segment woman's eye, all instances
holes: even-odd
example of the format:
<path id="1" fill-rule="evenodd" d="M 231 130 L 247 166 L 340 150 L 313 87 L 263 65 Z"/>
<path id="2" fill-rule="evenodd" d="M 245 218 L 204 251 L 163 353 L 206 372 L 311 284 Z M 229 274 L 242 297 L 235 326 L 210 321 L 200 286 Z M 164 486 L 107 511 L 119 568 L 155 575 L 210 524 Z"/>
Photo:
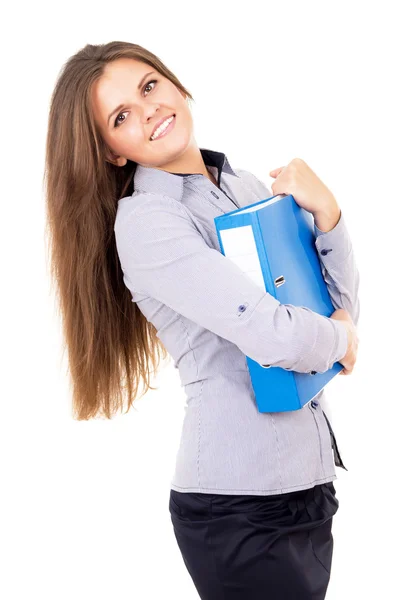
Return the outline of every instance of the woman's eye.
<path id="1" fill-rule="evenodd" d="M 125 121 L 123 121 L 119 122 L 118 120 L 120 116 L 122 116 L 126 112 L 128 111 L 123 111 L 125 112 L 119 113 L 119 114 L 116 118 L 114 124 L 115 129 L 117 127 Z"/>
<path id="2" fill-rule="evenodd" d="M 144 87 L 145 90 L 151 83 L 157 83 L 157 80 L 152 80 L 148 82 Z"/>
<path id="3" fill-rule="evenodd" d="M 126 113 L 128 111 L 125 111 L 121 113 L 116 117 L 114 124 L 114 126 L 115 128 L 120 126 L 124 121 L 118 121 L 119 117 Z M 152 80 L 145 84 L 144 88 L 144 90 L 153 83 L 157 83 L 157 80 Z M 150 90 L 151 91 L 153 88 L 150 89 Z"/>

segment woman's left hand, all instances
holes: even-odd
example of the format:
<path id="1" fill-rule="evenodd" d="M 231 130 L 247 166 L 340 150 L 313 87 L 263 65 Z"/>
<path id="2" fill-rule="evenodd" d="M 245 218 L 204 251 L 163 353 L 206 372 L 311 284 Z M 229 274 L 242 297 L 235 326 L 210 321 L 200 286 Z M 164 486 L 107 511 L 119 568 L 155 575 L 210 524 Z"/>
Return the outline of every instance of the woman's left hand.
<path id="1" fill-rule="evenodd" d="M 269 175 L 275 178 L 275 180 L 271 187 L 274 195 L 282 194 L 293 195 L 296 203 L 304 209 L 313 214 L 330 212 L 330 208 L 338 208 L 337 202 L 331 191 L 326 186 L 302 159 L 296 157 L 287 166 L 278 168 L 271 171 Z"/>

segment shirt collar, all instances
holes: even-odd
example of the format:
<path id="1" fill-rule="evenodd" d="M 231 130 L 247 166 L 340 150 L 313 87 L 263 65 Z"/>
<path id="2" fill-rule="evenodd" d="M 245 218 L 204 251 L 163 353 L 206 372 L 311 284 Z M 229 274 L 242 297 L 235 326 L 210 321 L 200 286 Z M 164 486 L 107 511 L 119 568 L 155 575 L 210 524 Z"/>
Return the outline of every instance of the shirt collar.
<path id="1" fill-rule="evenodd" d="M 185 179 L 202 174 L 194 173 L 183 174 L 179 173 L 172 173 L 151 167 L 147 167 L 137 164 L 136 170 L 134 176 L 134 190 L 155 193 L 163 193 L 177 199 L 181 199 L 183 194 L 183 184 Z M 223 153 L 204 148 L 199 148 L 206 167 L 216 167 L 218 175 L 217 181 L 220 186 L 221 176 L 224 172 L 239 178 L 238 174 L 233 170 L 225 154 Z"/>

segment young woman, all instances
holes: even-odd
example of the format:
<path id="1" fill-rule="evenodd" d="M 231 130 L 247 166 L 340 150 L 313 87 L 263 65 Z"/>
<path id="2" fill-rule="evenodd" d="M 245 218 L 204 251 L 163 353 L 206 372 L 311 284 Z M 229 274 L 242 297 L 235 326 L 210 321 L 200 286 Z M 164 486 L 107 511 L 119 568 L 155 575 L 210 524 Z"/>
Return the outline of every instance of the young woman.
<path id="1" fill-rule="evenodd" d="M 280 413 L 258 413 L 245 358 L 301 372 L 326 371 L 338 360 L 349 374 L 356 363 L 359 277 L 347 228 L 335 198 L 304 161 L 297 159 L 269 174 L 275 178 L 271 191 L 250 172 L 232 167 L 224 153 L 196 146 L 189 103 L 192 96 L 160 59 L 139 45 L 115 41 L 104 45 L 87 45 L 68 60 L 58 78 L 51 101 L 46 156 L 46 191 L 53 277 L 57 282 L 73 387 L 74 416 L 81 421 L 100 414 L 110 418 L 127 402 L 128 411 L 137 395 L 140 382 L 151 389 L 149 375 L 169 353 L 178 368 L 187 403 L 169 506 L 174 532 L 186 566 L 202 599 L 324 599 L 330 576 L 333 545 L 331 525 L 339 504 L 334 490 L 335 465 L 343 467 L 333 432 L 321 406 L 322 393 L 302 410 Z M 314 215 L 316 246 L 329 292 L 337 309 L 329 319 L 303 307 L 284 305 L 265 292 L 220 252 L 213 217 L 279 193 L 293 193 L 296 201 Z"/>

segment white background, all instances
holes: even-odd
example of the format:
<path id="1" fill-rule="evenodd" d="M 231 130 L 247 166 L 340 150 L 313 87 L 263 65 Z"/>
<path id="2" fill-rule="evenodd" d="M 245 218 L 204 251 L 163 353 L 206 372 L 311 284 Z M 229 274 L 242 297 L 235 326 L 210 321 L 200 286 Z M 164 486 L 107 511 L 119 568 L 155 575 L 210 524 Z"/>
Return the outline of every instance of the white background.
<path id="1" fill-rule="evenodd" d="M 170 598 L 189 600 L 199 598 L 176 545 L 168 510 L 169 490 L 184 412 L 184 393 L 171 360 L 151 383 L 158 388 L 136 403 L 136 408 L 109 421 L 78 422 L 71 419 L 71 400 L 59 320 L 49 282 L 44 235 L 45 220 L 42 182 L 49 97 L 62 64 L 85 44 L 122 40 L 138 43 L 158 55 L 192 93 L 195 137 L 199 146 L 225 152 L 232 166 L 252 171 L 270 187 L 269 171 L 301 156 L 334 193 L 345 216 L 360 273 L 361 314 L 358 329 L 360 340 L 357 364 L 351 376 L 335 378 L 327 388 L 327 407 L 348 472 L 338 468 L 335 484 L 340 505 L 333 527 L 335 547 L 327 599 L 394 597 L 397 528 L 395 487 L 397 470 L 396 304 L 397 242 L 397 35 L 392 2 L 200 2 L 153 2 L 147 3 L 20 3 L 2 10 L 2 111 L 2 290 L 1 497 L 1 559 L 0 596 L 6 600 L 37 597 L 43 600 L 110 600 Z"/>

